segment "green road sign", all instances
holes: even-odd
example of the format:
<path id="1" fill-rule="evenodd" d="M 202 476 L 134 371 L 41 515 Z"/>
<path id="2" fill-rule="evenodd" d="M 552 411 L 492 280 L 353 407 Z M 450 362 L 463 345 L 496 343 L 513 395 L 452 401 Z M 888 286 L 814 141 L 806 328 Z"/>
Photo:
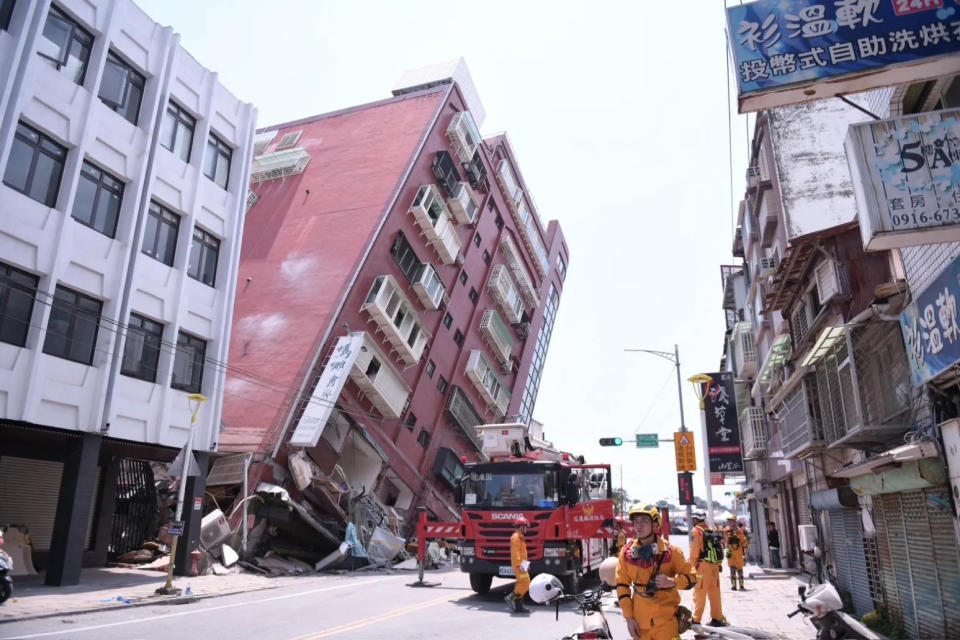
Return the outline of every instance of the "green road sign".
<path id="1" fill-rule="evenodd" d="M 659 435 L 655 433 L 650 434 L 635 434 L 636 440 L 636 448 L 646 448 L 651 447 L 655 448 L 659 446 Z"/>

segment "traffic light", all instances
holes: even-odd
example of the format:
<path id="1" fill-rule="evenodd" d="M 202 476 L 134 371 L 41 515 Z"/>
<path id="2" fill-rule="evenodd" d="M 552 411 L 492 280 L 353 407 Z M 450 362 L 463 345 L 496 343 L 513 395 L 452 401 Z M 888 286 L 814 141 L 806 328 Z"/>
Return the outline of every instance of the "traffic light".
<path id="1" fill-rule="evenodd" d="M 610 438 L 600 438 L 599 442 L 601 446 L 621 446 L 623 441 L 621 437 L 612 437 Z"/>
<path id="2" fill-rule="evenodd" d="M 693 473 L 678 473 L 678 487 L 679 503 L 682 505 L 694 505 L 695 503 L 693 487 Z"/>

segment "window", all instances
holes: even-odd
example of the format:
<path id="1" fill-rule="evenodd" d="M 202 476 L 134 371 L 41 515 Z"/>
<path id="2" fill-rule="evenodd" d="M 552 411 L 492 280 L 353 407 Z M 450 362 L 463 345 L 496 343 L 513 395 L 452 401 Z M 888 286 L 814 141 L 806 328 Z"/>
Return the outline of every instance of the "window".
<path id="1" fill-rule="evenodd" d="M 557 263 L 556 267 L 561 280 L 565 279 L 566 269 L 566 264 L 562 256 L 558 255 L 557 259 Z"/>
<path id="2" fill-rule="evenodd" d="M 151 202 L 142 247 L 144 253 L 169 266 L 173 266 L 178 234 L 180 217 L 155 202 Z"/>
<path id="3" fill-rule="evenodd" d="M 416 281 L 423 265 L 417 257 L 412 247 L 407 240 L 402 232 L 398 232 L 391 247 L 390 252 L 398 266 L 405 276 L 409 283 Z"/>
<path id="4" fill-rule="evenodd" d="M 195 226 L 194 230 L 188 269 L 189 276 L 204 283 L 211 287 L 215 286 L 216 275 L 220 241 L 214 236 Z"/>
<path id="5" fill-rule="evenodd" d="M 22 347 L 26 344 L 39 279 L 35 276 L 0 262 L 0 341 Z"/>
<path id="6" fill-rule="evenodd" d="M 450 313 L 446 313 L 444 318 L 443 323 L 446 328 L 450 328 L 450 327 L 452 323 L 452 317 Z"/>
<path id="7" fill-rule="evenodd" d="M 98 331 L 102 305 L 101 301 L 59 285 L 56 288 L 43 348 L 44 353 L 88 365 L 92 364 Z"/>
<path id="8" fill-rule="evenodd" d="M 465 271 L 461 271 L 459 278 L 460 282 L 465 285 L 466 284 L 468 280 L 468 276 L 466 272 Z"/>
<path id="9" fill-rule="evenodd" d="M 483 255 L 483 260 L 486 265 L 490 265 L 492 257 L 488 250 L 484 250 Z"/>
<path id="10" fill-rule="evenodd" d="M 471 287 L 469 294 L 469 298 L 473 304 L 476 304 L 478 300 L 479 296 L 478 292 L 475 288 Z"/>
<path id="11" fill-rule="evenodd" d="M 52 139 L 20 121 L 17 126 L 4 177 L 4 184 L 52 208 L 56 203 L 67 150 Z"/>
<path id="12" fill-rule="evenodd" d="M 232 148 L 225 142 L 211 132 L 208 139 L 206 153 L 204 161 L 204 174 L 222 188 L 226 190 L 228 186 L 230 166 L 232 155 Z"/>
<path id="13" fill-rule="evenodd" d="M 425 430 L 421 430 L 418 436 L 417 441 L 423 449 L 428 449 L 431 438 L 430 434 Z"/>
<path id="14" fill-rule="evenodd" d="M 186 111 L 171 100 L 168 104 L 161 127 L 160 138 L 161 145 L 185 162 L 189 163 L 195 127 L 195 119 Z"/>
<path id="15" fill-rule="evenodd" d="M 15 4 L 15 0 L 0 0 L 0 30 L 7 30 L 9 26 Z"/>
<path id="16" fill-rule="evenodd" d="M 99 96 L 103 103 L 132 124 L 137 126 L 146 78 L 112 51 L 108 55 L 101 81 Z"/>
<path id="17" fill-rule="evenodd" d="M 131 314 L 124 345 L 124 349 L 121 374 L 150 382 L 155 382 L 163 330 L 163 325 L 135 314 Z"/>
<path id="18" fill-rule="evenodd" d="M 432 379 L 436 368 L 435 362 L 429 359 L 426 368 L 426 373 L 428 377 Z"/>
<path id="19" fill-rule="evenodd" d="M 413 431 L 416 425 L 417 418 L 411 411 L 408 415 L 405 421 L 405 425 L 409 431 Z"/>
<path id="20" fill-rule="evenodd" d="M 79 222 L 111 238 L 115 237 L 116 227 L 125 185 L 119 180 L 84 160 L 82 167 L 72 212 L 72 217 Z"/>
<path id="21" fill-rule="evenodd" d="M 192 393 L 200 393 L 202 386 L 203 372 L 205 356 L 206 341 L 182 332 L 179 333 L 173 368 L 173 375 L 171 383 L 172 388 Z"/>
<path id="22" fill-rule="evenodd" d="M 454 341 L 458 346 L 462 346 L 464 341 L 464 335 L 458 328 L 454 334 Z"/>
<path id="23" fill-rule="evenodd" d="M 479 233 L 478 233 L 474 235 L 473 242 L 476 247 L 479 247 L 481 243 L 481 237 Z"/>
<path id="24" fill-rule="evenodd" d="M 54 5 L 51 5 L 38 46 L 38 54 L 68 76 L 74 82 L 79 85 L 83 84 L 87 65 L 94 37 Z"/>
<path id="25" fill-rule="evenodd" d="M 444 377 L 440 376 L 438 380 L 436 385 L 438 390 L 442 393 L 444 393 L 448 387 L 448 383 Z"/>
<path id="26" fill-rule="evenodd" d="M 289 133 L 284 135 L 276 146 L 276 150 L 280 150 L 292 147 L 298 142 L 304 131 L 300 130 L 295 132 Z"/>
<path id="27" fill-rule="evenodd" d="M 502 231 L 504 224 L 502 217 L 498 214 L 495 220 L 495 224 L 497 227 L 498 231 Z"/>

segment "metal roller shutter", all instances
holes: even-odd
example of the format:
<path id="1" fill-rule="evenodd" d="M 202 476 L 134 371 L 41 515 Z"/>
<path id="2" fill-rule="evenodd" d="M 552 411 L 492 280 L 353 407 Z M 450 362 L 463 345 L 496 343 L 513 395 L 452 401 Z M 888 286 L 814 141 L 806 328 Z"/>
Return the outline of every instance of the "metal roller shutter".
<path id="1" fill-rule="evenodd" d="M 899 596 L 898 600 L 904 629 L 911 638 L 918 638 L 918 633 L 913 595 L 914 591 L 908 551 L 907 535 L 904 524 L 904 515 L 901 509 L 901 494 L 887 494 L 882 497 L 888 538 L 887 539 L 893 574 L 892 579 L 896 591 Z M 888 597 L 891 592 L 888 588 Z"/>
<path id="2" fill-rule="evenodd" d="M 935 563 L 938 571 L 938 579 L 942 599 L 941 603 L 945 629 L 957 631 L 960 627 L 960 563 L 952 513 L 949 505 L 950 495 L 946 489 L 929 489 L 924 492 Z"/>
<path id="3" fill-rule="evenodd" d="M 812 524 L 812 520 L 809 502 L 809 493 L 807 485 L 802 485 L 796 488 L 798 516 L 798 524 Z"/>
<path id="4" fill-rule="evenodd" d="M 20 524 L 28 527 L 35 551 L 49 551 L 57 509 L 63 466 L 60 462 L 3 456 L 0 459 L 0 526 Z"/>
<path id="5" fill-rule="evenodd" d="M 941 605 L 942 600 L 938 578 L 938 569 L 931 540 L 924 493 L 919 490 L 900 494 L 902 514 L 905 522 L 907 552 L 913 584 L 913 596 L 917 619 L 917 635 L 924 638 L 945 637 Z"/>
<path id="6" fill-rule="evenodd" d="M 863 615 L 873 610 L 875 605 L 872 599 L 866 559 L 864 551 L 864 537 L 861 518 L 859 510 L 851 509 L 841 511 L 844 526 L 851 572 L 851 591 L 854 609 L 858 617 Z"/>
<path id="7" fill-rule="evenodd" d="M 873 500 L 873 515 L 876 527 L 876 545 L 880 579 L 883 592 L 883 601 L 892 620 L 898 625 L 903 626 L 903 613 L 900 602 L 900 597 L 897 587 L 895 570 L 889 543 L 889 523 L 886 517 L 882 496 L 875 496 Z"/>

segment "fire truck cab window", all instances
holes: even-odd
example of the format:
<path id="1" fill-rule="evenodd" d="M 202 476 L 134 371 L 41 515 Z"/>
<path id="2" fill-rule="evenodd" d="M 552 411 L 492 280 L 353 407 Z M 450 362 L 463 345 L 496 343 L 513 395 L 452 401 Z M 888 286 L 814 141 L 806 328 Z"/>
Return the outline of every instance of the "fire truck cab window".
<path id="1" fill-rule="evenodd" d="M 508 473 L 503 471 L 491 472 L 476 472 L 464 476 L 462 484 L 464 504 L 479 508 L 512 508 L 521 509 L 556 508 L 558 501 L 556 475 L 556 470 L 543 469 L 538 472 L 522 473 Z"/>

